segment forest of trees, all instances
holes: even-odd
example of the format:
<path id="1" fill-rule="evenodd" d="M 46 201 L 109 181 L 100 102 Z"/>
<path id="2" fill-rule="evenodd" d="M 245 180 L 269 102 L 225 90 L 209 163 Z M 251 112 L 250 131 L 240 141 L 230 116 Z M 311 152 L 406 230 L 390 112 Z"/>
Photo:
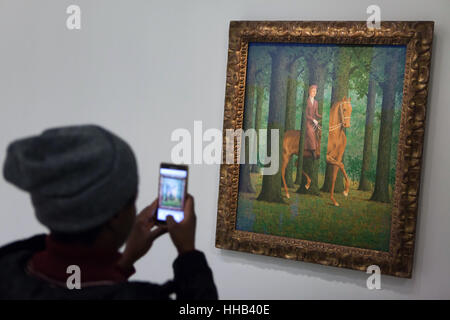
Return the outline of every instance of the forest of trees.
<path id="1" fill-rule="evenodd" d="M 287 130 L 300 130 L 299 153 L 291 159 L 287 169 L 286 178 L 289 188 L 296 187 L 297 193 L 315 195 L 330 191 L 331 171 L 326 159 L 329 111 L 333 103 L 346 97 L 351 97 L 353 109 L 350 128 L 346 128 L 347 143 L 343 160 L 348 175 L 358 190 L 371 191 L 370 201 L 390 202 L 394 188 L 398 138 L 400 121 L 405 53 L 404 46 L 350 46 L 299 44 L 251 43 L 249 47 L 244 115 L 244 129 L 255 128 L 279 129 L 279 157 L 281 166 L 283 134 Z M 305 129 L 303 113 L 308 95 L 308 87 L 316 83 L 319 114 L 323 116 L 322 127 L 320 159 L 303 158 Z M 262 188 L 257 196 L 257 200 L 272 202 L 284 202 L 282 194 L 281 171 L 274 175 L 262 175 Z M 241 192 L 257 193 L 249 176 L 253 173 L 261 173 L 262 165 L 242 164 L 240 172 L 240 181 L 239 188 Z M 344 187 L 342 175 L 339 171 L 334 192 L 342 192 Z M 305 189 L 304 177 L 301 173 L 302 169 L 310 175 L 312 181 L 310 189 Z M 265 141 L 266 150 L 270 150 L 270 129 L 265 137 L 257 137 Z"/>

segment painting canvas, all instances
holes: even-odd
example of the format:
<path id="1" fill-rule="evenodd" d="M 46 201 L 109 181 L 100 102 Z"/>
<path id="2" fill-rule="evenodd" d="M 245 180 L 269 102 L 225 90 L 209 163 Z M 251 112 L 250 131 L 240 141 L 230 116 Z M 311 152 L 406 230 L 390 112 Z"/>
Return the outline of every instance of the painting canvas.
<path id="1" fill-rule="evenodd" d="M 231 21 L 230 25 L 223 130 L 223 151 L 220 173 L 215 247 L 366 271 L 375 264 L 381 273 L 408 278 L 412 275 L 427 100 L 434 23 L 430 21 L 382 21 L 379 28 L 371 27 L 364 21 Z"/>
<path id="2" fill-rule="evenodd" d="M 249 42 L 248 49 L 244 114 L 244 129 L 279 129 L 279 171 L 272 175 L 263 175 L 265 162 L 262 158 L 255 164 L 241 164 L 239 175 L 239 191 L 236 218 L 236 230 L 246 231 L 368 249 L 389 251 L 391 216 L 396 178 L 396 165 L 402 103 L 406 45 L 355 45 L 267 43 Z M 257 147 L 267 149 L 268 137 L 261 134 Z M 266 151 L 257 154 L 266 155 Z"/>

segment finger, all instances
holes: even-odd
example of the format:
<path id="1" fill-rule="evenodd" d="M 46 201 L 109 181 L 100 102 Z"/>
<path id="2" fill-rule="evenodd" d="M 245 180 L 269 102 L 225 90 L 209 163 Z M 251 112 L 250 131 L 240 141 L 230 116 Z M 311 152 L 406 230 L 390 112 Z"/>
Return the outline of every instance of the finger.
<path id="1" fill-rule="evenodd" d="M 158 203 L 158 199 L 155 199 L 152 203 L 141 211 L 138 216 L 138 219 L 143 219 L 146 221 L 150 221 L 154 220 L 152 218 L 156 210 Z"/>
<path id="2" fill-rule="evenodd" d="M 151 219 L 147 219 L 147 217 L 145 217 L 145 221 L 144 219 L 143 223 L 145 226 L 147 230 L 151 230 L 155 225 L 156 224 L 156 220 L 152 217 L 149 218 Z"/>
<path id="3" fill-rule="evenodd" d="M 192 195 L 188 193 L 186 196 L 185 204 L 185 208 L 187 208 L 192 209 L 194 204 L 194 199 Z"/>
<path id="4" fill-rule="evenodd" d="M 168 232 L 166 227 L 159 227 L 153 230 L 149 233 L 149 238 L 152 242 L 153 241 L 162 235 Z"/>
<path id="5" fill-rule="evenodd" d="M 166 220 L 167 226 L 169 229 L 173 227 L 176 223 L 171 215 L 167 216 Z"/>
<path id="6" fill-rule="evenodd" d="M 189 194 L 187 194 L 185 204 L 184 211 L 184 215 L 185 213 L 184 219 L 190 219 L 195 218 L 194 205 L 194 198 Z"/>

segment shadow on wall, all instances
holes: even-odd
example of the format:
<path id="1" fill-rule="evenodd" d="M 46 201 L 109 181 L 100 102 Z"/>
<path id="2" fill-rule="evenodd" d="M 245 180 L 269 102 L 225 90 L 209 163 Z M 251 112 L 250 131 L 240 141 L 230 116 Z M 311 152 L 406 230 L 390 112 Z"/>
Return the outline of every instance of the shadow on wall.
<path id="1" fill-rule="evenodd" d="M 315 278 L 319 278 L 326 281 L 339 283 L 356 285 L 362 288 L 366 288 L 366 282 L 369 275 L 361 271 L 303 262 L 249 253 L 218 249 L 224 262 L 229 263 L 240 264 L 244 267 L 251 265 L 255 267 L 269 271 L 286 272 L 293 275 L 300 275 Z M 403 294 L 408 294 L 413 292 L 417 282 L 413 279 L 398 278 L 386 275 L 382 276 L 381 285 L 382 291 L 391 291 Z"/>

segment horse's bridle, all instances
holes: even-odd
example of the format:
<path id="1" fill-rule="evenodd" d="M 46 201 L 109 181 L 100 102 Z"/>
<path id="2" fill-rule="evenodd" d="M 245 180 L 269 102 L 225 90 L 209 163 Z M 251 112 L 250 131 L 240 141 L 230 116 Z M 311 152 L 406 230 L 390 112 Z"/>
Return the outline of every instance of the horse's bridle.
<path id="1" fill-rule="evenodd" d="M 349 119 L 352 117 L 345 117 L 343 113 L 343 107 L 342 109 L 343 104 L 348 103 L 350 102 L 340 102 L 338 108 L 339 108 L 338 113 L 339 111 L 339 115 L 342 120 L 341 122 L 329 128 L 329 132 L 330 132 L 342 127 L 344 124 L 345 119 Z"/>

